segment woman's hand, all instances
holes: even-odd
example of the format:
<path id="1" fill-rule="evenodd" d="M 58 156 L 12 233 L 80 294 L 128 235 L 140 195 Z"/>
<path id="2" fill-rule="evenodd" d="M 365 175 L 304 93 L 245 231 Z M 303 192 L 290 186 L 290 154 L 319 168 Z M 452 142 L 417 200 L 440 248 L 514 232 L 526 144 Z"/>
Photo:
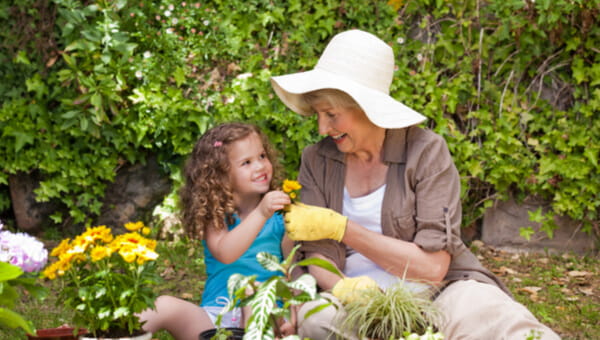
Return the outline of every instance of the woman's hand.
<path id="1" fill-rule="evenodd" d="M 287 206 L 284 220 L 286 229 L 291 239 L 299 241 L 299 240 L 308 241 L 326 239 L 332 239 L 341 242 L 345 232 L 348 218 L 330 209 L 316 206 L 308 205 L 301 203 L 295 203 Z"/>
<path id="2" fill-rule="evenodd" d="M 364 302 L 361 300 L 365 299 L 364 291 L 371 289 L 378 289 L 379 287 L 377 283 L 374 280 L 367 276 L 360 276 L 356 277 L 347 277 L 343 278 L 337 282 L 334 286 L 332 290 L 332 294 L 340 300 L 343 304 L 347 304 L 353 302 L 359 301 Z"/>

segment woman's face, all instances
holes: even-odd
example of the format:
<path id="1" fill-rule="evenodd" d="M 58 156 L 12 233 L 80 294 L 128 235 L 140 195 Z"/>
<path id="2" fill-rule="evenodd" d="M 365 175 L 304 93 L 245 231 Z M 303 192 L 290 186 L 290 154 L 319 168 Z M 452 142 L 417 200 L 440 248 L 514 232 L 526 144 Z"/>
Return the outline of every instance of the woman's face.
<path id="1" fill-rule="evenodd" d="M 273 168 L 260 138 L 255 132 L 243 139 L 237 140 L 230 145 L 228 152 L 228 157 L 230 162 L 230 166 L 229 176 L 234 194 L 234 196 L 240 197 L 246 197 L 249 195 L 260 195 L 269 191 L 273 173 Z"/>
<path id="2" fill-rule="evenodd" d="M 353 153 L 362 150 L 372 139 L 374 130 L 379 129 L 367 117 L 363 111 L 357 108 L 352 108 L 336 107 L 324 101 L 321 101 L 313 104 L 313 109 L 317 112 L 318 118 L 319 133 L 322 135 L 329 135 L 337 145 L 338 150 L 345 153 Z"/>

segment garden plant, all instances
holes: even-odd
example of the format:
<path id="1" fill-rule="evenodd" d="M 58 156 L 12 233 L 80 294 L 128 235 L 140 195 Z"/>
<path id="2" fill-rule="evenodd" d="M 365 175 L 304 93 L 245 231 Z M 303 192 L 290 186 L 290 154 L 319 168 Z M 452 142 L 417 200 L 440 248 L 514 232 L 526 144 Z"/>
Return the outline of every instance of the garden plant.
<path id="1" fill-rule="evenodd" d="M 36 333 L 35 326 L 31 320 L 16 312 L 15 308 L 20 300 L 20 293 L 22 292 L 41 300 L 47 295 L 48 290 L 37 281 L 37 275 L 47 263 L 48 253 L 43 243 L 32 236 L 25 233 L 14 233 L 9 230 L 4 230 L 4 225 L 0 220 L 0 328 L 19 328 L 31 335 Z"/>
<path id="2" fill-rule="evenodd" d="M 44 269 L 43 276 L 51 280 L 59 279 L 61 282 L 58 303 L 73 311 L 73 319 L 69 322 L 75 326 L 87 329 L 95 337 L 118 338 L 145 333 L 136 314 L 148 308 L 154 308 L 154 301 L 158 296 L 153 286 L 160 280 L 156 270 L 156 262 L 158 254 L 155 250 L 158 241 L 146 238 L 141 234 L 148 234 L 150 229 L 141 222 L 125 224 L 125 228 L 130 232 L 114 236 L 111 230 L 105 226 L 98 226 L 88 229 L 73 239 L 67 238 L 52 250 L 51 255 L 57 259 Z"/>
<path id="3" fill-rule="evenodd" d="M 485 210 L 497 200 L 535 196 L 548 201 L 548 209 L 535 211 L 531 216 L 550 237 L 556 228 L 553 217 L 562 214 L 575 220 L 581 229 L 597 239 L 600 234 L 600 167 L 597 160 L 600 151 L 600 52 L 599 0 L 345 0 L 210 0 L 206 1 L 138 0 L 0 0 L 0 123 L 0 219 L 16 230 L 11 184 L 17 175 L 36 178 L 35 201 L 54 204 L 50 218 L 38 231 L 49 245 L 67 236 L 70 227 L 94 226 L 102 207 L 106 187 L 126 164 L 142 164 L 155 155 L 166 174 L 178 188 L 180 166 L 199 135 L 216 123 L 235 120 L 256 122 L 280 151 L 289 178 L 296 176 L 302 149 L 317 140 L 314 118 L 305 119 L 290 112 L 274 97 L 268 78 L 301 70 L 314 65 L 321 50 L 334 34 L 352 27 L 370 31 L 389 43 L 398 59 L 391 95 L 430 118 L 424 124 L 446 138 L 462 179 L 463 226 L 479 226 Z M 479 257 L 507 282 L 516 298 L 566 339 L 589 339 L 598 333 L 598 291 L 597 258 L 570 254 L 527 256 L 508 255 L 480 248 Z M 161 247 L 160 275 L 165 279 L 155 290 L 170 293 L 175 291 L 196 302 L 203 287 L 201 257 L 197 243 L 173 237 Z M 37 329 L 70 322 L 71 310 L 56 305 L 52 293 L 45 303 L 18 289 L 20 302 L 12 308 L 26 320 L 38 320 Z M 1 329 L 0 340 L 25 338 L 23 329 Z M 54 292 L 62 289 L 56 280 L 43 283 Z M 535 229 L 523 225 L 522 236 L 529 237 Z"/>
<path id="4" fill-rule="evenodd" d="M 594 118 L 600 107 L 600 83 L 598 1 L 570 0 L 476 0 L 304 1 L 270 1 L 212 0 L 203 2 L 102 0 L 87 2 L 67 0 L 0 0 L 3 43 L 0 47 L 0 159 L 0 214 L 10 216 L 11 203 L 9 185 L 14 176 L 24 173 L 39 179 L 35 200 L 59 204 L 50 216 L 54 225 L 91 224 L 100 212 L 105 188 L 124 164 L 144 163 L 150 155 L 156 155 L 167 176 L 176 181 L 179 167 L 199 134 L 218 122 L 236 120 L 257 122 L 281 152 L 289 177 L 295 176 L 302 148 L 316 140 L 314 121 L 291 114 L 274 98 L 269 82 L 270 76 L 299 71 L 314 64 L 325 43 L 337 32 L 355 27 L 370 31 L 390 43 L 399 59 L 391 95 L 429 117 L 425 124 L 446 138 L 463 180 L 464 225 L 478 224 L 485 209 L 501 198 L 535 196 L 549 201 L 549 209 L 537 211 L 532 217 L 551 236 L 555 227 L 553 215 L 566 215 L 579 222 L 581 230 L 591 234 L 598 230 L 600 122 Z M 529 236 L 534 230 L 524 227 L 523 236 Z"/>

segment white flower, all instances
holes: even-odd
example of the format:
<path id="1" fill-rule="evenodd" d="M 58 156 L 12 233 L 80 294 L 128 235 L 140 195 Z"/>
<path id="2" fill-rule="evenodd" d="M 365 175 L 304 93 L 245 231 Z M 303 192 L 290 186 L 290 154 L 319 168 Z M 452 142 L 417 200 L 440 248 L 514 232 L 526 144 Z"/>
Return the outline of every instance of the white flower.
<path id="1" fill-rule="evenodd" d="M 135 74 L 136 78 L 140 79 L 144 76 L 143 75 L 142 71 L 139 70 L 135 72 Z"/>
<path id="2" fill-rule="evenodd" d="M 144 58 L 147 59 L 151 57 L 152 55 L 153 54 L 149 51 L 145 51 L 143 55 Z"/>
<path id="3" fill-rule="evenodd" d="M 171 22 L 172 22 L 172 25 L 176 25 L 178 23 L 178 19 L 177 18 L 173 18 Z"/>
<path id="4" fill-rule="evenodd" d="M 174 10 L 174 6 L 175 5 L 171 4 L 168 6 L 169 10 L 173 11 Z"/>
<path id="5" fill-rule="evenodd" d="M 172 15 L 170 14 L 172 14 L 170 10 L 166 10 L 164 13 L 165 16 L 168 17 Z"/>
<path id="6" fill-rule="evenodd" d="M 243 73 L 238 75 L 236 78 L 242 80 L 248 79 L 249 78 L 253 76 L 253 74 L 249 72 L 245 73 Z"/>
<path id="7" fill-rule="evenodd" d="M 203 23 L 206 27 L 207 26 L 210 24 L 210 21 L 208 20 L 204 20 Z"/>
<path id="8" fill-rule="evenodd" d="M 419 61 L 422 61 L 423 59 L 423 55 L 419 53 L 416 55 L 416 59 Z"/>
<path id="9" fill-rule="evenodd" d="M 403 44 L 405 41 L 403 37 L 398 37 L 397 39 L 397 43 L 399 44 Z"/>
<path id="10" fill-rule="evenodd" d="M 167 28 L 166 31 L 167 34 L 172 34 L 174 31 L 174 29 L 172 28 Z"/>
<path id="11" fill-rule="evenodd" d="M 19 267 L 26 272 L 32 272 L 41 270 L 46 264 L 48 255 L 48 251 L 44 247 L 43 243 L 28 234 L 19 232 L 17 233 L 13 233 L 9 231 L 0 231 L 0 261 L 10 263 Z M 2 226 L 0 222 L 0 227 Z"/>

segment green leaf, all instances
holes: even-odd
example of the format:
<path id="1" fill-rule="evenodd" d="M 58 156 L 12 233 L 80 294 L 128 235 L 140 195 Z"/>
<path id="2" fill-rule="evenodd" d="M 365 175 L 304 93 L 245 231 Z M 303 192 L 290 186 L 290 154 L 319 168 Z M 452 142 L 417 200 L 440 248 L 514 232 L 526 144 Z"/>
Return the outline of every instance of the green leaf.
<path id="1" fill-rule="evenodd" d="M 10 280 L 15 279 L 20 276 L 24 273 L 22 269 L 19 267 L 15 265 L 9 264 L 11 263 L 1 262 L 0 260 L 0 282 L 2 282 Z"/>
<path id="2" fill-rule="evenodd" d="M 275 308 L 276 296 L 275 291 L 276 293 L 277 280 L 268 280 L 259 287 L 251 303 L 251 308 L 252 314 L 250 318 L 248 328 L 253 329 L 262 330 L 263 336 L 265 331 L 269 328 L 271 311 Z"/>
<path id="3" fill-rule="evenodd" d="M 302 260 L 295 263 L 290 269 L 291 272 L 296 266 L 304 266 L 315 265 L 322 268 L 327 270 L 343 278 L 343 274 L 330 262 L 326 260 L 318 258 L 308 258 L 303 260 Z"/>
<path id="4" fill-rule="evenodd" d="M 15 131 L 11 133 L 15 138 L 15 153 L 19 152 L 24 146 L 28 144 L 31 145 L 34 143 L 34 137 L 32 134 L 25 132 L 17 131 Z"/>
<path id="5" fill-rule="evenodd" d="M 23 329 L 26 333 L 31 334 L 35 334 L 35 329 L 33 325 L 30 321 L 26 320 L 20 315 L 15 312 L 2 307 L 0 307 L 0 325 L 4 325 L 10 328 L 19 328 Z"/>
<path id="6" fill-rule="evenodd" d="M 287 284 L 289 288 L 295 289 L 308 294 L 312 299 L 316 298 L 317 294 L 317 283 L 315 279 L 312 275 L 308 274 L 303 274 L 297 279 Z"/>
<path id="7" fill-rule="evenodd" d="M 279 262 L 279 261 L 278 257 L 271 253 L 267 252 L 259 252 L 256 257 L 259 264 L 264 268 L 269 271 L 279 271 L 285 273 L 285 269 L 283 268 Z"/>
<path id="8" fill-rule="evenodd" d="M 531 236 L 534 234 L 535 234 L 535 230 L 530 226 L 528 227 L 523 227 L 519 229 L 519 232 L 520 236 L 524 238 L 528 241 L 530 241 Z"/>
<path id="9" fill-rule="evenodd" d="M 178 66 L 173 74 L 175 80 L 178 87 L 182 85 L 186 80 L 186 75 L 184 69 Z"/>

